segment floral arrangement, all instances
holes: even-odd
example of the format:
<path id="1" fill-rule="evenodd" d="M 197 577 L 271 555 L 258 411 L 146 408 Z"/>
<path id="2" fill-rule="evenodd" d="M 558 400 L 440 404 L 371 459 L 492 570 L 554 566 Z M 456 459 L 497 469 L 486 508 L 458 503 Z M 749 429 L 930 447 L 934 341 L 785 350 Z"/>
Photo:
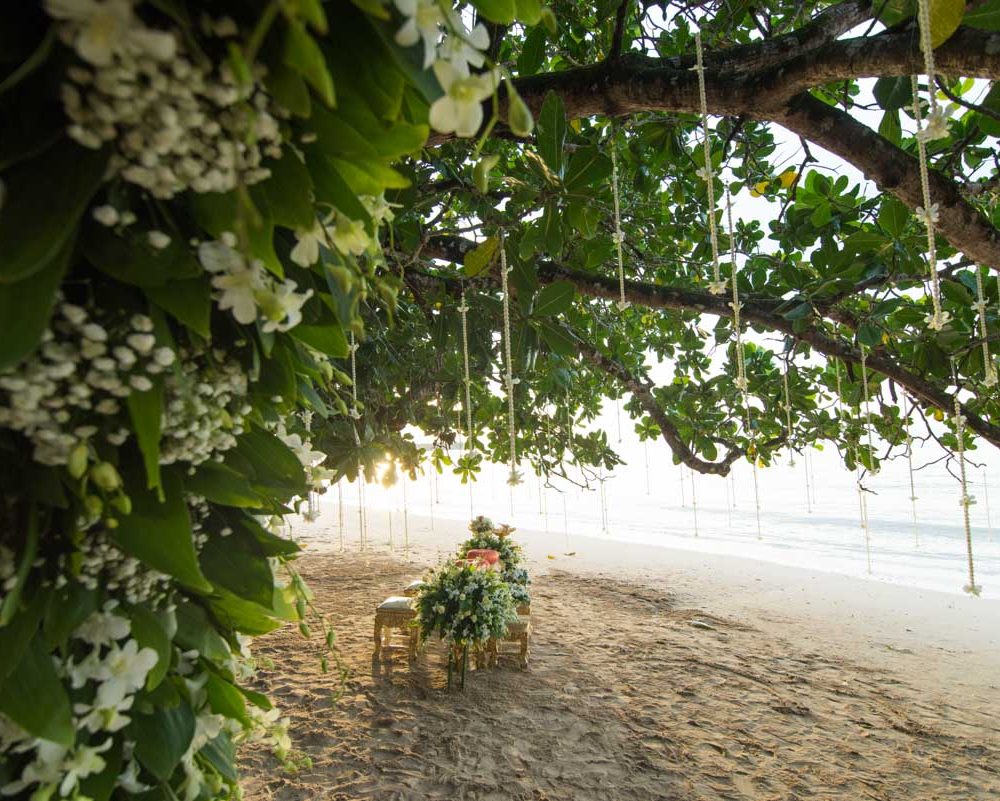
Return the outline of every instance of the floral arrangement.
<path id="1" fill-rule="evenodd" d="M 478 549 L 488 549 L 497 551 L 505 573 L 518 567 L 522 560 L 522 549 L 506 535 L 501 536 L 487 517 L 479 516 L 470 523 L 469 530 L 473 535 L 459 546 L 458 556 L 463 557 L 469 550 Z"/>
<path id="2" fill-rule="evenodd" d="M 440 638 L 461 647 L 485 643 L 489 639 L 502 637 L 509 623 L 517 621 L 516 606 L 508 585 L 497 572 L 478 568 L 473 565 L 448 564 L 431 573 L 417 596 L 418 623 L 425 638 L 436 632 Z"/>
<path id="3" fill-rule="evenodd" d="M 506 78 L 485 56 L 490 41 L 484 25 L 467 30 L 463 8 L 421 0 L 264 3 L 116 0 L 39 0 L 20 4 L 10 39 L 19 42 L 0 59 L 0 118 L 19 121 L 0 158 L 0 603 L 0 794 L 37 799 L 123 799 L 136 795 L 206 801 L 239 795 L 235 750 L 241 741 L 265 739 L 281 755 L 290 747 L 286 724 L 267 698 L 243 686 L 251 673 L 250 639 L 292 620 L 307 635 L 310 594 L 290 564 L 299 548 L 287 538 L 284 516 L 333 475 L 313 445 L 313 417 L 348 419 L 348 336 L 364 339 L 363 305 L 392 307 L 399 279 L 383 270 L 380 240 L 394 218 L 387 194 L 410 184 L 394 164 L 424 146 L 431 127 L 469 137 L 484 123 L 482 102 Z M 486 573 L 468 578 L 467 588 L 486 611 L 449 627 L 449 635 L 468 639 L 497 628 L 512 603 L 503 583 Z M 510 106 L 511 128 L 530 129 L 530 113 L 514 93 Z M 541 7 L 527 2 L 532 25 Z"/>

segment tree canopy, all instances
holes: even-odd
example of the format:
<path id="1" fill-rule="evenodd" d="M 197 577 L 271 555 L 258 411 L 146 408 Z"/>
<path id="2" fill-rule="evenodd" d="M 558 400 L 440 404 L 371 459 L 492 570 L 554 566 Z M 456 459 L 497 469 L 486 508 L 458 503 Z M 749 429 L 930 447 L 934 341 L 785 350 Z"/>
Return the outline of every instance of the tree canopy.
<path id="1" fill-rule="evenodd" d="M 0 759 L 0 793 L 20 798 L 218 799 L 237 795 L 236 745 L 264 737 L 287 758 L 287 727 L 268 699 L 245 685 L 254 668 L 248 639 L 290 621 L 325 638 L 324 669 L 336 669 L 333 630 L 311 610 L 311 594 L 294 569 L 287 517 L 315 512 L 309 495 L 388 461 L 392 471 L 447 468 L 446 445 L 463 444 L 455 470 L 472 480 L 483 458 L 571 478 L 618 462 L 604 432 L 589 427 L 605 398 L 623 398 L 643 438 L 660 440 L 695 471 L 725 475 L 739 458 L 767 466 L 779 450 L 832 441 L 848 465 L 873 469 L 916 437 L 937 439 L 947 452 L 1000 441 L 995 355 L 1000 329 L 997 139 L 1000 134 L 1000 1 L 742 2 L 681 3 L 400 0 L 44 0 L 12 8 L 0 24 Z M 414 438 L 415 428 L 434 436 L 433 448 Z"/>

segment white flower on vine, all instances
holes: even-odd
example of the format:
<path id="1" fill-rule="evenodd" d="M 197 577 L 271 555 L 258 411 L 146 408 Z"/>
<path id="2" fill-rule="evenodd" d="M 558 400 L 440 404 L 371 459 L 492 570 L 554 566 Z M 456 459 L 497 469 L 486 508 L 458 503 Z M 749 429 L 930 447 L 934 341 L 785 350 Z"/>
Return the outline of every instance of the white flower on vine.
<path id="1" fill-rule="evenodd" d="M 346 254 L 361 255 L 366 251 L 371 242 L 364 225 L 363 221 L 353 219 L 342 213 L 337 213 L 333 230 L 327 229 L 334 246 L 341 252 Z"/>
<path id="2" fill-rule="evenodd" d="M 142 687 L 149 672 L 157 663 L 158 659 L 156 651 L 151 648 L 145 647 L 140 649 L 135 639 L 128 641 L 122 648 L 115 644 L 104 659 L 96 676 L 101 682 L 99 686 L 95 703 L 102 708 L 116 707 L 126 696 Z"/>
<path id="3" fill-rule="evenodd" d="M 713 281 L 709 282 L 709 292 L 714 295 L 722 295 L 726 290 L 728 281 L 724 280 L 720 280 L 718 281 Z"/>
<path id="4" fill-rule="evenodd" d="M 939 222 L 939 204 L 933 203 L 929 206 L 929 211 L 918 205 L 914 211 L 916 217 L 926 226 Z"/>
<path id="5" fill-rule="evenodd" d="M 134 695 L 129 695 L 114 704 L 108 706 L 79 704 L 74 705 L 74 713 L 81 716 L 78 725 L 94 733 L 100 731 L 115 732 L 120 730 L 129 724 L 132 719 L 123 713 L 131 709 L 134 701 Z"/>
<path id="6" fill-rule="evenodd" d="M 401 208 L 403 204 L 398 204 L 387 202 L 383 195 L 378 196 L 368 195 L 362 195 L 358 198 L 374 222 L 377 228 L 382 222 L 392 222 L 394 218 L 393 208 Z"/>
<path id="7" fill-rule="evenodd" d="M 619 311 L 623 311 L 631 307 L 631 302 L 627 300 L 621 299 L 616 302 L 616 306 Z"/>
<path id="8" fill-rule="evenodd" d="M 510 486 L 516 486 L 522 483 L 523 480 L 521 472 L 515 469 L 511 469 L 508 476 L 507 483 Z"/>
<path id="9" fill-rule="evenodd" d="M 130 622 L 127 618 L 114 614 L 109 610 L 92 613 L 75 631 L 73 637 L 95 646 L 103 646 L 128 637 L 131 626 Z"/>
<path id="10" fill-rule="evenodd" d="M 484 25 L 480 23 L 475 25 L 471 31 L 465 31 L 461 22 L 455 14 L 452 20 L 452 26 L 455 33 L 448 34 L 441 43 L 439 47 L 440 56 L 451 63 L 457 71 L 465 76 L 470 75 L 470 67 L 482 68 L 485 61 L 485 52 L 488 48 L 490 43 L 489 35 Z"/>
<path id="11" fill-rule="evenodd" d="M 937 105 L 928 115 L 923 129 L 917 133 L 917 138 L 925 142 L 933 141 L 947 137 L 949 132 L 947 123 L 948 119 L 942 107 Z"/>
<path id="12" fill-rule="evenodd" d="M 276 286 L 273 290 L 266 290 L 257 293 L 256 298 L 265 319 L 262 329 L 265 333 L 276 331 L 282 332 L 287 331 L 300 323 L 302 319 L 301 308 L 313 294 L 312 288 L 303 293 L 295 293 L 297 285 L 295 281 L 288 280 Z"/>
<path id="13" fill-rule="evenodd" d="M 403 25 L 395 34 L 395 41 L 400 45 L 406 47 L 413 46 L 423 39 L 424 51 L 423 69 L 430 67 L 436 56 L 436 47 L 440 32 L 440 26 L 445 23 L 445 17 L 438 0 L 395 0 L 395 5 L 402 15 L 407 18 Z"/>
<path id="14" fill-rule="evenodd" d="M 936 331 L 940 331 L 944 329 L 951 317 L 949 312 L 943 311 L 938 312 L 931 312 L 927 314 L 925 320 L 929 329 Z"/>
<path id="15" fill-rule="evenodd" d="M 134 17 L 131 0 L 45 0 L 46 11 L 53 17 L 71 23 L 72 45 L 81 58 L 96 66 L 108 66 L 116 53 L 127 47 L 137 53 L 146 54 L 160 61 L 170 61 L 176 52 L 176 41 L 172 34 L 149 29 Z"/>
<path id="16" fill-rule="evenodd" d="M 291 251 L 290 258 L 296 264 L 302 267 L 309 267 L 319 260 L 320 244 L 326 244 L 328 234 L 324 224 L 317 220 L 311 229 L 304 231 L 296 231 L 295 235 L 297 240 L 296 244 Z"/>
<path id="17" fill-rule="evenodd" d="M 238 322 L 245 325 L 253 323 L 257 316 L 257 307 L 256 292 L 264 287 L 261 268 L 254 262 L 238 270 L 225 275 L 218 275 L 212 279 L 212 286 L 221 291 L 217 297 L 219 309 L 224 311 L 231 309 L 234 317 Z"/>
<path id="18" fill-rule="evenodd" d="M 482 107 L 482 102 L 492 96 L 499 84 L 499 73 L 493 70 L 473 75 L 465 76 L 449 62 L 440 60 L 433 63 L 433 70 L 444 94 L 432 104 L 429 114 L 429 122 L 434 129 L 442 133 L 454 133 L 460 137 L 470 137 L 476 134 L 483 122 L 484 115 Z"/>
<path id="19" fill-rule="evenodd" d="M 111 747 L 112 739 L 108 738 L 104 743 L 96 747 L 82 746 L 76 749 L 70 757 L 66 758 L 62 765 L 63 775 L 59 788 L 60 795 L 68 796 L 79 787 L 80 781 L 92 775 L 102 773 L 106 765 L 106 760 L 100 755 Z"/>

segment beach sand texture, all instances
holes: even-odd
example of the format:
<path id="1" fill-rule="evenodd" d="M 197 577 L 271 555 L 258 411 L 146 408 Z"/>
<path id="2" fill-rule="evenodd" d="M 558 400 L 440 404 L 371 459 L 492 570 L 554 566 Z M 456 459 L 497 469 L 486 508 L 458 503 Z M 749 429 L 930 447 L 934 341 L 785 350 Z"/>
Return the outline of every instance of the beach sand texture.
<path id="1" fill-rule="evenodd" d="M 266 750 L 250 747 L 242 753 L 247 800 L 447 799 L 451 801 L 618 801 L 652 799 L 995 799 L 1000 797 L 1000 738 L 995 671 L 977 671 L 969 686 L 929 678 L 922 655 L 906 648 L 883 647 L 878 661 L 844 648 L 842 639 L 817 637 L 815 618 L 800 620 L 787 608 L 778 624 L 762 623 L 760 615 L 731 615 L 736 605 L 691 604 L 692 594 L 574 570 L 571 557 L 534 565 L 532 656 L 528 673 L 507 662 L 496 670 L 469 673 L 466 692 L 447 692 L 444 648 L 431 641 L 411 669 L 403 656 L 373 672 L 371 659 L 373 607 L 435 561 L 427 552 L 405 561 L 399 555 L 338 553 L 311 548 L 298 565 L 338 633 L 339 654 L 350 673 L 343 686 L 336 671 L 320 672 L 320 637 L 304 641 L 292 626 L 257 640 L 254 651 L 262 663 L 256 686 L 271 693 L 289 717 L 296 757 L 308 756 L 312 764 L 287 772 Z M 948 650 L 949 656 L 959 668 L 963 654 Z"/>

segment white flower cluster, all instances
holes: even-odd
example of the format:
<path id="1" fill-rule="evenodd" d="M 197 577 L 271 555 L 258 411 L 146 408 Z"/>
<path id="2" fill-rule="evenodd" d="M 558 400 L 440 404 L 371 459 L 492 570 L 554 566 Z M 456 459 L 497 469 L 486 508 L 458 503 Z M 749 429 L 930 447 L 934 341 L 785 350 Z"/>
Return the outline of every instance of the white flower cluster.
<path id="1" fill-rule="evenodd" d="M 327 454 L 314 450 L 311 442 L 298 433 L 288 433 L 283 423 L 278 425 L 275 433 L 296 455 L 302 464 L 311 490 L 315 491 L 324 488 L 323 480 L 332 479 L 335 473 L 331 470 L 320 466 L 325 459 Z"/>
<path id="2" fill-rule="evenodd" d="M 75 580 L 89 590 L 104 589 L 131 604 L 149 603 L 155 606 L 163 605 L 170 597 L 171 580 L 168 576 L 150 568 L 139 560 L 124 553 L 102 530 L 91 530 L 84 536 L 71 557 L 60 556 L 59 573 L 55 581 L 56 586 L 60 588 Z M 71 569 L 69 559 L 73 562 Z"/>
<path id="3" fill-rule="evenodd" d="M 165 378 L 160 464 L 187 463 L 197 465 L 211 458 L 221 458 L 221 453 L 236 446 L 236 437 L 244 432 L 243 421 L 253 409 L 246 400 L 248 378 L 241 365 L 233 359 L 227 359 L 225 351 L 215 350 L 202 352 L 182 350 L 179 366 Z"/>
<path id="4" fill-rule="evenodd" d="M 454 133 L 461 137 L 471 137 L 477 133 L 483 122 L 482 102 L 493 95 L 499 85 L 499 71 L 493 70 L 471 75 L 470 67 L 481 68 L 485 62 L 485 55 L 490 43 L 488 32 L 481 23 L 468 30 L 455 10 L 445 11 L 439 0 L 395 0 L 396 7 L 406 19 L 394 37 L 397 43 L 406 47 L 424 43 L 424 69 L 431 67 L 444 93 L 432 104 L 429 114 L 429 121 L 432 127 L 443 133 Z"/>
<path id="5" fill-rule="evenodd" d="M 300 323 L 302 319 L 301 308 L 314 292 L 310 289 L 303 293 L 296 292 L 296 281 L 288 280 L 279 283 L 266 270 L 261 260 L 245 258 L 236 248 L 238 239 L 232 233 L 224 232 L 219 240 L 200 243 L 198 250 L 198 257 L 203 267 L 214 275 L 210 282 L 217 291 L 215 298 L 221 311 L 231 310 L 235 319 L 244 326 L 254 323 L 260 314 L 263 332 L 287 331 Z"/>
<path id="6" fill-rule="evenodd" d="M 114 733 L 121 731 L 130 721 L 129 714 L 137 691 L 142 688 L 149 672 L 157 664 L 157 654 L 152 648 L 140 648 L 138 642 L 130 637 L 131 621 L 116 613 L 117 601 L 109 601 L 101 611 L 93 613 L 72 633 L 74 652 L 83 656 L 55 657 L 57 671 L 71 684 L 77 701 L 73 707 L 75 731 L 109 735 L 97 745 L 78 744 L 71 748 L 29 735 L 0 715 L 0 744 L 5 754 L 31 754 L 30 758 L 17 779 L 0 788 L 3 795 L 14 795 L 36 785 L 35 797 L 77 797 L 81 781 L 106 769 L 106 762 L 102 754 L 112 747 Z M 138 766 L 131 757 L 132 743 L 127 743 L 127 762 L 115 783 L 128 792 L 137 792 L 143 789 L 137 782 Z"/>
<path id="7" fill-rule="evenodd" d="M 360 256 L 366 252 L 378 252 L 378 229 L 385 222 L 391 222 L 394 218 L 393 209 L 400 205 L 387 202 L 383 196 L 362 195 L 358 198 L 372 219 L 375 227 L 375 237 L 369 236 L 362 221 L 355 220 L 336 210 L 331 211 L 323 220 L 317 220 L 312 230 L 296 232 L 297 243 L 290 253 L 291 260 L 302 267 L 308 267 L 316 263 L 319 259 L 321 245 L 335 249 L 345 255 Z"/>
<path id="8" fill-rule="evenodd" d="M 69 303 L 61 303 L 50 327 L 43 335 L 40 349 L 16 366 L 0 372 L 0 426 L 19 431 L 30 439 L 34 447 L 34 460 L 46 465 L 65 465 L 76 447 L 100 432 L 113 445 L 121 445 L 129 437 L 129 430 L 119 424 L 120 402 L 134 391 L 146 391 L 154 386 L 150 376 L 165 372 L 175 361 L 175 352 L 167 347 L 157 347 L 152 321 L 144 315 L 134 315 L 127 325 L 117 326 L 111 331 L 91 318 L 86 309 Z"/>
<path id="9" fill-rule="evenodd" d="M 226 192 L 241 184 L 252 184 L 268 177 L 269 171 L 261 166 L 264 156 L 280 157 L 281 132 L 268 97 L 256 82 L 248 98 L 227 66 L 217 69 L 184 53 L 180 38 L 172 31 L 152 30 L 135 15 L 132 0 L 45 0 L 47 13 L 60 21 L 58 31 L 62 40 L 75 51 L 87 65 L 70 67 L 62 92 L 63 107 L 71 122 L 68 134 L 82 145 L 96 149 L 111 141 L 115 146 L 111 167 L 128 181 L 147 189 L 156 197 L 169 198 L 190 188 L 197 192 Z"/>

